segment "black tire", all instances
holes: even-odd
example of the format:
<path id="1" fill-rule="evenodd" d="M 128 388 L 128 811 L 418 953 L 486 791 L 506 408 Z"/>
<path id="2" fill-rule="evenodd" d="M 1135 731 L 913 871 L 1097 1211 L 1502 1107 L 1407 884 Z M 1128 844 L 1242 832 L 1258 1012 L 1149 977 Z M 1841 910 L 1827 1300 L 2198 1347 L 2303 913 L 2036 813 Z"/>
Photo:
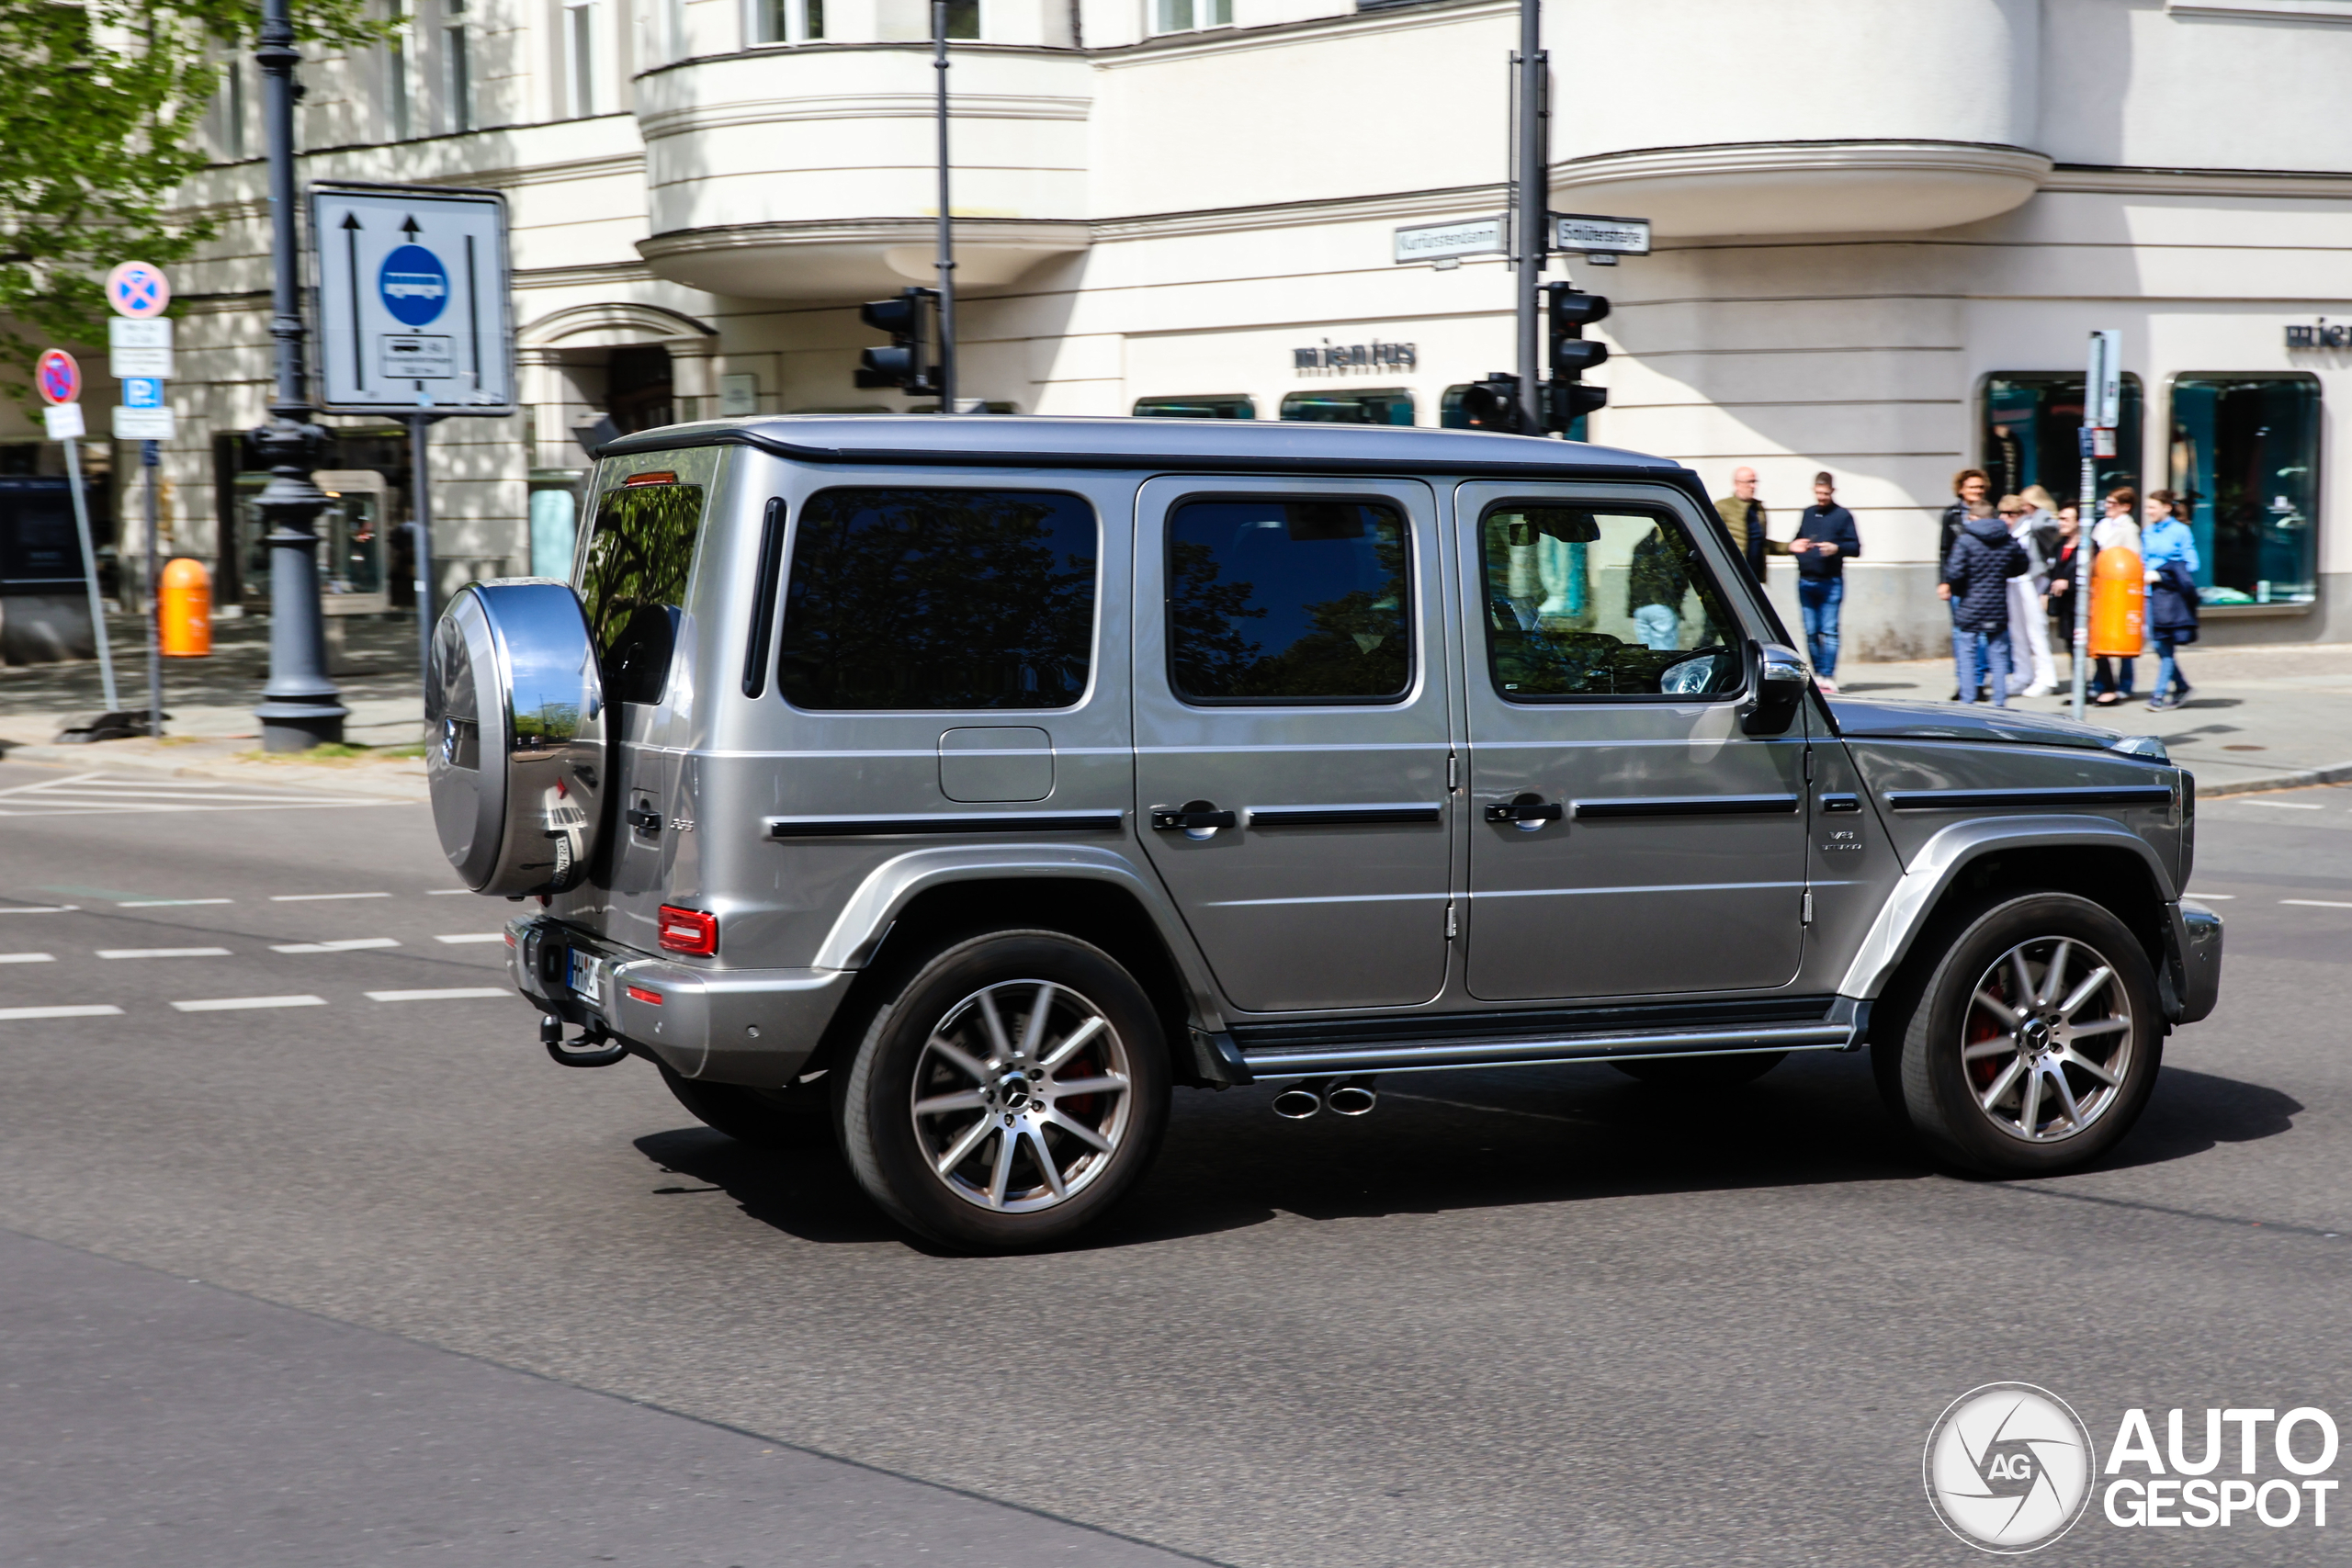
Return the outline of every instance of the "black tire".
<path id="1" fill-rule="evenodd" d="M 2004 899 L 1942 929 L 1942 944 L 1901 1038 L 1899 1078 L 1905 1114 L 1914 1130 L 1937 1155 L 1965 1168 L 1994 1176 L 2042 1176 L 2080 1166 L 2108 1152 L 2127 1134 L 2148 1101 L 2160 1065 L 2164 1032 L 2154 968 L 2135 935 L 2109 909 L 2072 894 L 2037 893 Z M 2083 997 L 2070 1015 L 2061 1013 L 2072 992 Z"/>
<path id="2" fill-rule="evenodd" d="M 684 1078 L 665 1064 L 656 1063 L 663 1081 L 679 1103 L 706 1125 L 750 1146 L 767 1148 L 800 1146 L 826 1136 L 826 1092 L 823 1081 L 773 1089 Z"/>
<path id="3" fill-rule="evenodd" d="M 1648 1085 L 1695 1092 L 1720 1092 L 1742 1087 L 1761 1077 L 1785 1059 L 1786 1052 L 1745 1052 L 1733 1054 L 1680 1057 L 1659 1057 L 1615 1061 L 1611 1064 L 1621 1072 Z"/>
<path id="4" fill-rule="evenodd" d="M 1162 1026 L 1147 995 L 1123 967 L 1102 950 L 1060 931 L 1007 929 L 955 941 L 915 967 L 876 1012 L 849 1065 L 836 1100 L 842 1149 L 868 1196 L 901 1224 L 933 1240 L 972 1250 L 1017 1251 L 1052 1245 L 1095 1222 L 1127 1192 L 1148 1167 L 1166 1125 L 1170 1076 Z M 1072 1094 L 1063 1084 L 1125 1084 L 1125 1088 Z M 1046 988 L 1045 1025 L 1029 1032 L 1042 986 Z M 1073 1039 L 1072 1054 L 1057 1062 L 1057 1052 Z M 993 1007 L 1001 1033 L 987 1023 Z"/>

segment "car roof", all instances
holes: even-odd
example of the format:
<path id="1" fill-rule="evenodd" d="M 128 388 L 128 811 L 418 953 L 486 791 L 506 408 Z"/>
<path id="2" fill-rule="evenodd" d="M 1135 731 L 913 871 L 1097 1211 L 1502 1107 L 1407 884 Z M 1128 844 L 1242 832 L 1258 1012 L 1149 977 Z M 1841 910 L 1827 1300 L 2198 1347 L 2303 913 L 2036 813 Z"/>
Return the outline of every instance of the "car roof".
<path id="1" fill-rule="evenodd" d="M 792 460 L 820 463 L 899 462 L 931 465 L 1365 472 L 1428 471 L 1584 478 L 1657 479 L 1688 473 L 1671 459 L 1581 443 L 1475 431 L 1267 421 L 974 415 L 945 417 L 934 415 L 794 415 L 702 422 L 661 427 L 620 437 L 597 448 L 598 457 L 711 445 L 748 445 Z"/>

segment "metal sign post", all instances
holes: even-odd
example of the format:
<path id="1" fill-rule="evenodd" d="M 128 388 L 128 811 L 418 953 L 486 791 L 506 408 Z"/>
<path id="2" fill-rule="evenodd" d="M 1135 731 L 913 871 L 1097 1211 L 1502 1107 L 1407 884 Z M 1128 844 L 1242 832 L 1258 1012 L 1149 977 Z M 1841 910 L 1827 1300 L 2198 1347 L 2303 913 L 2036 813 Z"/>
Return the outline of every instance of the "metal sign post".
<path id="1" fill-rule="evenodd" d="M 2120 419 L 2120 332 L 2113 330 L 2093 330 L 2090 334 L 2084 400 L 2084 423 L 2079 434 L 2080 466 L 2075 577 L 2072 645 L 2071 713 L 2077 721 L 2086 715 L 2094 550 L 2091 535 L 2095 523 L 2098 457 L 2112 452 L 2113 433 Z"/>
<path id="2" fill-rule="evenodd" d="M 141 441 L 141 462 L 145 471 L 144 503 L 146 536 L 146 567 L 149 709 L 148 735 L 161 738 L 163 718 L 159 526 L 160 443 L 154 440 Z"/>
<path id="3" fill-rule="evenodd" d="M 117 332 L 110 327 L 109 369 L 121 379 L 123 401 L 113 412 L 113 434 L 118 440 L 139 440 L 144 474 L 145 563 L 141 586 L 147 604 L 149 716 L 146 734 L 162 737 L 163 709 L 161 645 L 159 495 L 161 443 L 175 439 L 175 416 L 164 399 L 164 378 L 170 371 L 171 327 L 163 314 L 172 298 L 168 280 L 159 267 L 130 260 L 111 269 L 103 291 L 119 326 L 130 322 L 131 344 L 143 345 L 145 353 L 125 355 L 112 346 Z"/>
<path id="4" fill-rule="evenodd" d="M 421 680 L 429 680 L 432 639 L 435 624 L 433 597 L 428 429 L 442 416 L 413 412 L 406 417 L 411 435 L 413 577 L 418 613 L 418 646 Z"/>
<path id="5" fill-rule="evenodd" d="M 113 716 L 119 708 L 78 450 L 85 427 L 78 398 L 82 381 L 77 363 L 65 351 L 51 349 L 41 354 L 36 368 L 37 388 L 48 406 L 43 410 L 48 436 L 62 444 L 85 577 L 96 654 L 99 660 L 105 712 Z"/>
<path id="6" fill-rule="evenodd" d="M 1521 46 L 1511 61 L 1515 68 L 1514 181 L 1511 238 L 1516 281 L 1515 315 L 1518 387 L 1523 430 L 1532 434 L 1543 430 L 1537 273 L 1544 269 L 1548 253 L 1545 220 L 1549 210 L 1548 143 L 1548 55 L 1541 49 L 1541 0 L 1520 0 Z"/>
<path id="7" fill-rule="evenodd" d="M 948 0 L 932 0 L 934 52 L 938 204 L 936 225 L 936 262 L 939 321 L 938 372 L 941 414 L 956 413 L 956 341 L 952 215 L 950 202 L 951 161 L 949 144 L 948 51 L 947 48 Z"/>

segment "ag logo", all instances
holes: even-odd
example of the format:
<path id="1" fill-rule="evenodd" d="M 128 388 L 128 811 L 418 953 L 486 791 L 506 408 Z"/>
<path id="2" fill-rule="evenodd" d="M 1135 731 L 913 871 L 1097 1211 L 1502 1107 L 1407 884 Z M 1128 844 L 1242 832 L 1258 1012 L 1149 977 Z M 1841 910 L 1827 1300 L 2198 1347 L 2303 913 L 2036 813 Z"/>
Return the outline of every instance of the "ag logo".
<path id="1" fill-rule="evenodd" d="M 2067 1532 L 2087 1506 L 2097 1461 L 2087 1431 L 2071 1408 L 2054 1395 L 2030 1383 L 1998 1382 L 1973 1389 L 1949 1406 L 1930 1429 L 1924 1459 L 1925 1489 L 1939 1520 L 1962 1540 L 1985 1551 L 2011 1555 L 2038 1550 Z"/>

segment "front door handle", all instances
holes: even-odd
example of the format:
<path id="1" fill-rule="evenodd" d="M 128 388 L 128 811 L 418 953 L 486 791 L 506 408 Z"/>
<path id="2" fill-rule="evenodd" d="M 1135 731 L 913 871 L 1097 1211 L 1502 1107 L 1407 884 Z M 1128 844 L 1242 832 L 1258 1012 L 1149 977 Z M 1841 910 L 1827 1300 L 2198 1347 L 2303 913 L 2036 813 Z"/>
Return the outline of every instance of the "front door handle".
<path id="1" fill-rule="evenodd" d="M 1489 823 L 1512 824 L 1526 831 L 1538 831 L 1544 822 L 1562 820 L 1566 814 L 1564 806 L 1557 802 L 1545 803 L 1538 794 L 1522 793 L 1507 803 L 1487 804 L 1484 809 L 1484 819 Z"/>
<path id="2" fill-rule="evenodd" d="M 1210 801 L 1193 801 L 1178 807 L 1153 807 L 1150 812 L 1150 825 L 1154 829 L 1194 832 L 1236 827 L 1238 819 L 1235 811 L 1219 809 Z"/>

